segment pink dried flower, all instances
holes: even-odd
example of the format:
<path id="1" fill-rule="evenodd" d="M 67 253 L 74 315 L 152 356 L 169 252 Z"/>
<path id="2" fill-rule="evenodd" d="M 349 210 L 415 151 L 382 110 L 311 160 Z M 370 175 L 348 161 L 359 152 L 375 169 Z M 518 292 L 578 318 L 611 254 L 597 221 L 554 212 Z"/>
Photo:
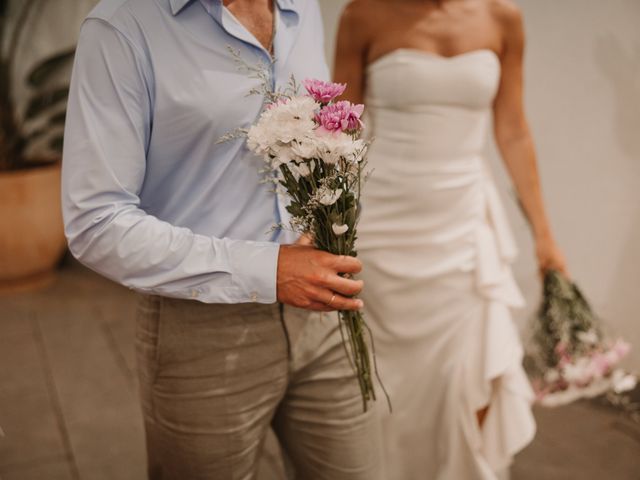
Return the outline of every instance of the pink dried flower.
<path id="1" fill-rule="evenodd" d="M 315 79 L 307 79 L 303 81 L 304 87 L 312 98 L 319 103 L 326 104 L 343 94 L 346 88 L 346 84 L 333 83 Z"/>
<path id="2" fill-rule="evenodd" d="M 629 344 L 621 340 L 617 340 L 611 348 L 603 353 L 603 356 L 606 358 L 610 365 L 612 367 L 618 364 L 629 352 L 630 348 Z"/>
<path id="3" fill-rule="evenodd" d="M 564 356 L 565 355 L 567 350 L 567 346 L 565 342 L 561 341 L 562 342 L 557 343 L 554 350 L 555 350 L 555 353 L 560 356 Z"/>
<path id="4" fill-rule="evenodd" d="M 612 350 L 616 352 L 619 358 L 620 359 L 624 358 L 629 353 L 631 348 L 630 344 L 623 340 L 619 339 L 613 344 Z"/>
<path id="5" fill-rule="evenodd" d="M 599 353 L 595 353 L 592 358 L 592 367 L 596 376 L 604 376 L 610 371 L 611 365 L 608 358 L 606 356 Z"/>
<path id="6" fill-rule="evenodd" d="M 351 132 L 359 130 L 363 125 L 360 118 L 364 110 L 364 105 L 355 105 L 347 101 L 341 101 L 333 104 L 327 105 L 320 110 L 316 116 L 315 120 L 320 125 L 320 129 L 331 133 L 340 132 Z"/>
<path id="7" fill-rule="evenodd" d="M 556 346 L 554 350 L 558 358 L 558 367 L 562 367 L 567 364 L 572 363 L 572 356 L 568 353 L 567 344 L 561 340 Z"/>

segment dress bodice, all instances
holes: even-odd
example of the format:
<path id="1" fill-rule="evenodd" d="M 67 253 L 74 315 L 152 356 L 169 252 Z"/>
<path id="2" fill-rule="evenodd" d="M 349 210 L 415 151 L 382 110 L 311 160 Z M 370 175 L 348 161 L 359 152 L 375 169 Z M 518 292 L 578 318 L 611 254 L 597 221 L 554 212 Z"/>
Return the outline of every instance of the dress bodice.
<path id="1" fill-rule="evenodd" d="M 366 121 L 368 132 L 374 139 L 367 158 L 373 173 L 363 191 L 363 212 L 360 224 L 359 246 L 361 250 L 386 245 L 392 237 L 396 245 L 423 249 L 429 244 L 429 271 L 443 271 L 452 268 L 471 268 L 479 251 L 482 258 L 513 259 L 516 250 L 504 212 L 484 155 L 491 118 L 492 105 L 500 82 L 501 66 L 497 54 L 489 49 L 476 50 L 451 57 L 445 57 L 414 49 L 397 49 L 368 65 L 365 103 L 368 117 Z M 492 236 L 499 253 L 485 254 L 496 248 L 486 246 L 486 235 Z M 489 225 L 493 232 L 489 235 L 483 226 Z"/>
<path id="2" fill-rule="evenodd" d="M 373 133 L 378 141 L 401 142 L 405 148 L 417 147 L 422 154 L 435 154 L 444 153 L 449 158 L 457 153 L 464 155 L 482 153 L 486 140 L 491 108 L 498 87 L 500 76 L 500 63 L 496 54 L 489 49 L 476 50 L 451 57 L 445 57 L 416 49 L 397 49 L 370 64 L 367 70 L 367 93 L 365 101 Z"/>

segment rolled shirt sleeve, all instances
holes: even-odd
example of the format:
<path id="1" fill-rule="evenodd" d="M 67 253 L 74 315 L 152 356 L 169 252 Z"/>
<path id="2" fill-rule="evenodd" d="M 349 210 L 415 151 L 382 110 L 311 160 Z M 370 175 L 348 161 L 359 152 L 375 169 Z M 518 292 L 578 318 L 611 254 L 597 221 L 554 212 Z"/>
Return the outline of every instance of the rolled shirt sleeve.
<path id="1" fill-rule="evenodd" d="M 152 71 L 141 53 L 127 37 L 113 26 L 98 19 L 89 19 L 83 23 L 72 78 L 65 131 L 62 195 L 65 230 L 72 254 L 90 268 L 111 279 L 136 290 L 179 298 L 193 298 L 208 303 L 235 303 L 250 302 L 271 303 L 276 301 L 276 280 L 279 245 L 271 242 L 256 242 L 218 238 L 197 234 L 187 228 L 175 226 L 146 213 L 140 206 L 140 192 L 145 178 L 146 156 L 152 125 L 152 83 L 148 77 Z"/>

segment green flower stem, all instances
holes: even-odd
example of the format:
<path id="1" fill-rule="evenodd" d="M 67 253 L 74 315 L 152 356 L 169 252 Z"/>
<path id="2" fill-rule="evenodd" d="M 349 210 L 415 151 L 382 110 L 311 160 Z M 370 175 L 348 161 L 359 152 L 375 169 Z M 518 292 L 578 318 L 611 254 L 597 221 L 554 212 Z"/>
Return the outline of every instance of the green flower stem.
<path id="1" fill-rule="evenodd" d="M 314 160 L 315 165 L 309 175 L 295 177 L 287 165 L 279 165 L 282 176 L 279 182 L 291 199 L 289 210 L 300 233 L 312 233 L 316 248 L 337 255 L 356 256 L 355 243 L 357 236 L 357 223 L 359 215 L 360 189 L 362 183 L 363 161 L 356 169 L 344 159 L 333 165 L 326 164 L 319 160 Z M 370 401 L 376 401 L 374 375 L 381 386 L 391 410 L 391 403 L 378 374 L 373 338 L 361 312 L 347 311 L 339 311 L 339 324 L 345 352 L 353 368 L 361 392 L 364 412 L 368 409 Z M 317 199 L 319 190 L 326 188 L 333 192 L 343 191 L 333 205 L 321 205 Z M 335 223 L 348 225 L 348 231 L 337 236 L 331 227 Z"/>

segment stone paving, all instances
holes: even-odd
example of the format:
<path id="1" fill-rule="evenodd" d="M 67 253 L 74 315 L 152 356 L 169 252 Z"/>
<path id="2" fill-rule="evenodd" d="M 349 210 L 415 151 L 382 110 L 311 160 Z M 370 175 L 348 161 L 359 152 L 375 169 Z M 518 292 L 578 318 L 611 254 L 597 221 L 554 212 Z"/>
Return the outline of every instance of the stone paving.
<path id="1" fill-rule="evenodd" d="M 0 424 L 5 436 L 0 436 L 0 480 L 141 480 L 145 478 L 143 431 L 138 401 L 133 349 L 134 299 L 133 293 L 102 278 L 67 259 L 54 285 L 41 292 L 0 297 Z M 511 475 L 512 480 L 640 480 L 640 426 L 603 407 L 588 403 L 580 403 L 563 409 L 536 411 L 540 428 L 536 440 L 517 457 Z M 261 468 L 260 480 L 277 480 L 282 478 L 282 464 L 276 443 L 272 437 Z"/>

